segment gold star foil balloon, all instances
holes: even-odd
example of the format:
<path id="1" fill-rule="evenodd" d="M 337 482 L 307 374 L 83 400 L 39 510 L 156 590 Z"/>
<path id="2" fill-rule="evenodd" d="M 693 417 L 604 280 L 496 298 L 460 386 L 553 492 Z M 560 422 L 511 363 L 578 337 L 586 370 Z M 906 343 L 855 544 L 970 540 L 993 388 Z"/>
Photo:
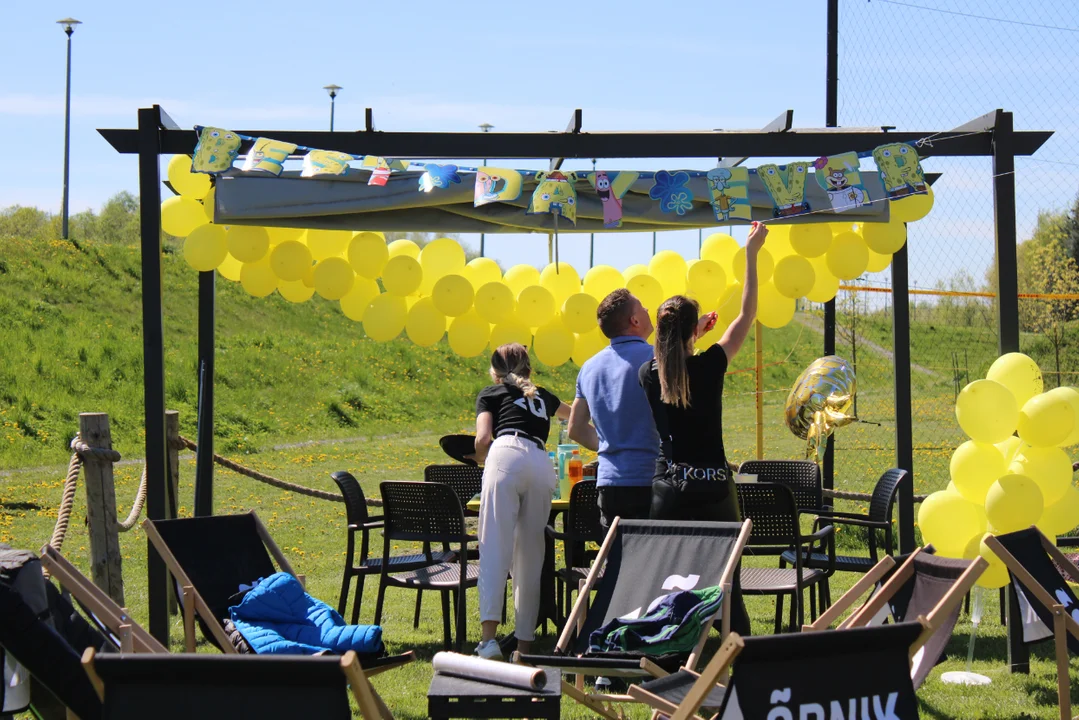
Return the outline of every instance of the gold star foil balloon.
<path id="1" fill-rule="evenodd" d="M 826 438 L 836 429 L 858 420 L 851 412 L 856 391 L 856 379 L 852 367 L 843 359 L 835 355 L 818 358 L 805 369 L 795 383 L 785 404 L 785 417 L 788 428 L 797 436 L 807 441 L 806 457 L 820 463 L 823 458 Z"/>

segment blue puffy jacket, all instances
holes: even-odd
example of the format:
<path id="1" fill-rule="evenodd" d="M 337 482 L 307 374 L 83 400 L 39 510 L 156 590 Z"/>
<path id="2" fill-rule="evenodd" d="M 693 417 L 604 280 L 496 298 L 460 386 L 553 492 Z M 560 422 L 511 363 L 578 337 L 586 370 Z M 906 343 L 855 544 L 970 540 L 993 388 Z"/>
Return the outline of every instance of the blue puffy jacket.
<path id="1" fill-rule="evenodd" d="M 256 654 L 313 654 L 327 650 L 340 655 L 351 649 L 360 654 L 381 654 L 384 650 L 381 638 L 381 627 L 377 625 L 347 625 L 336 610 L 307 594 L 299 582 L 291 574 L 280 572 L 257 582 L 254 588 L 247 593 L 238 605 L 228 608 L 233 623 Z"/>

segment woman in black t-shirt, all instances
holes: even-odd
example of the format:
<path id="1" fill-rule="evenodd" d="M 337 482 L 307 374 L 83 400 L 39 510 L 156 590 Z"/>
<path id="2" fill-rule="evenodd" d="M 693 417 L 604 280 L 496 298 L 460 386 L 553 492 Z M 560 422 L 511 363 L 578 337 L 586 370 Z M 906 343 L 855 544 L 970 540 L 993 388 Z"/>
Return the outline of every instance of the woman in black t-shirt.
<path id="1" fill-rule="evenodd" d="M 538 618 L 540 593 L 540 578 L 545 549 L 544 532 L 557 479 L 545 447 L 552 417 L 568 419 L 571 408 L 546 389 L 534 385 L 530 380 L 531 368 L 527 349 L 518 343 L 499 346 L 492 355 L 490 373 L 494 384 L 483 389 L 476 399 L 477 427 L 476 460 L 484 463 L 479 519 L 480 567 L 478 582 L 482 635 L 476 654 L 489 659 L 502 657 L 495 635 L 502 613 L 507 577 L 512 565 L 514 584 L 515 632 L 520 652 L 529 652 Z"/>

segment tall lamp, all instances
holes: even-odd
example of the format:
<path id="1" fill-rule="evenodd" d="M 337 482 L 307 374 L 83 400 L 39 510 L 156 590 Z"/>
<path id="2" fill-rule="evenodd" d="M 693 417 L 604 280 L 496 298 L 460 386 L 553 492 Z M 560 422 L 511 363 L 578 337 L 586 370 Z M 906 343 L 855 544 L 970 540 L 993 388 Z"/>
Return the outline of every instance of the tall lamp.
<path id="1" fill-rule="evenodd" d="M 331 100 L 330 131 L 334 132 L 334 121 L 335 99 L 339 91 L 343 89 L 342 87 L 334 84 L 324 86 L 324 88 L 328 93 Z"/>
<path id="2" fill-rule="evenodd" d="M 71 86 L 71 59 L 72 35 L 77 25 L 82 22 L 70 17 L 57 21 L 57 24 L 61 24 L 67 37 L 66 91 L 65 118 L 64 169 L 63 184 L 62 211 L 62 239 L 68 239 L 69 231 L 69 167 L 70 145 L 70 108 Z"/>
<path id="3" fill-rule="evenodd" d="M 480 244 L 480 257 L 485 257 L 485 233 L 481 233 Z M 488 132 L 495 127 L 491 124 L 485 122 L 478 126 L 484 134 Z M 483 165 L 487 164 L 487 159 L 483 159 Z"/>

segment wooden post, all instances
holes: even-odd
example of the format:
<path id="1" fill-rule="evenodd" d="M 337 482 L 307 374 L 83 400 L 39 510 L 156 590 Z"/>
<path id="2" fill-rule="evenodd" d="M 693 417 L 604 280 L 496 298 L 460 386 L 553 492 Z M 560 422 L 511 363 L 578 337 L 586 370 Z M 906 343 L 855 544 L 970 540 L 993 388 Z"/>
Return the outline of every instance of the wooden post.
<path id="1" fill-rule="evenodd" d="M 179 412 L 174 410 L 166 410 L 166 444 L 168 487 L 166 494 L 166 515 L 169 519 L 178 517 L 179 497 Z M 178 605 L 176 596 L 175 583 L 169 583 L 168 600 L 168 613 L 175 616 L 178 612 Z"/>
<path id="2" fill-rule="evenodd" d="M 755 326 L 755 397 L 756 419 L 756 459 L 764 460 L 764 435 L 763 412 L 763 325 L 757 320 Z"/>
<path id="3" fill-rule="evenodd" d="M 116 502 L 112 461 L 90 454 L 83 456 L 87 502 L 86 508 L 90 537 L 92 581 L 110 596 L 120 607 L 125 606 L 122 573 L 122 565 L 116 509 Z M 80 435 L 83 442 L 91 448 L 112 449 L 108 417 L 106 413 L 80 413 Z"/>

